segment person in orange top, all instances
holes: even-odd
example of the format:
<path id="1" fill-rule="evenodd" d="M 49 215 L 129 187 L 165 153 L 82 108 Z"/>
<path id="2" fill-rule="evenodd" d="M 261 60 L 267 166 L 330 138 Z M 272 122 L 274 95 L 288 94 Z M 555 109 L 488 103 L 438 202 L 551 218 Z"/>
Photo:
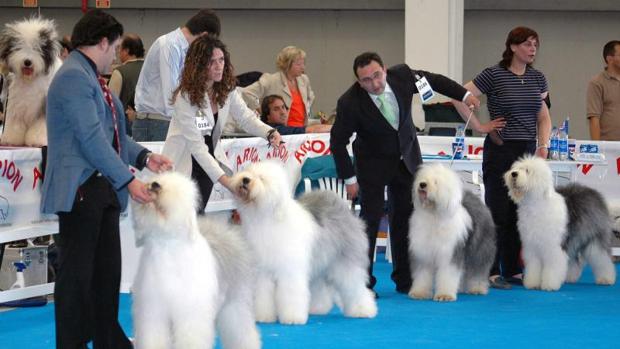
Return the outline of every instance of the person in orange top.
<path id="1" fill-rule="evenodd" d="M 311 106 L 315 97 L 314 93 L 311 88 L 310 82 L 308 77 L 305 73 L 305 61 L 306 53 L 301 49 L 294 46 L 287 46 L 280 51 L 276 58 L 276 65 L 279 71 L 275 73 L 266 73 L 262 75 L 260 79 L 253 84 L 243 89 L 243 97 L 247 105 L 252 109 L 258 109 L 263 98 L 269 95 L 279 95 L 284 98 L 285 104 L 289 106 L 289 117 L 287 122 L 287 126 L 298 127 L 305 127 L 311 114 Z"/>

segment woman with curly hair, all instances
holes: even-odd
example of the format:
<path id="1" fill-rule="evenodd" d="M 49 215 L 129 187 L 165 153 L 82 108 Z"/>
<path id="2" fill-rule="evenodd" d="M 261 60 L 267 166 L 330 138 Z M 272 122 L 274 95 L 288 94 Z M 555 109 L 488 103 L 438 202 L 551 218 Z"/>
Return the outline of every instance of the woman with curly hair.
<path id="1" fill-rule="evenodd" d="M 223 125 L 231 118 L 247 133 L 265 138 L 274 146 L 280 146 L 281 136 L 276 130 L 261 122 L 247 106 L 235 88 L 235 77 L 229 54 L 224 44 L 218 39 L 208 36 L 201 36 L 192 43 L 188 50 L 179 85 L 171 96 L 174 111 L 165 143 L 163 153 L 173 159 L 177 171 L 189 175 L 197 182 L 201 196 L 198 212 L 203 213 L 213 187 L 213 183 L 217 181 L 230 190 L 229 175 L 233 172 L 224 151 L 219 145 Z"/>

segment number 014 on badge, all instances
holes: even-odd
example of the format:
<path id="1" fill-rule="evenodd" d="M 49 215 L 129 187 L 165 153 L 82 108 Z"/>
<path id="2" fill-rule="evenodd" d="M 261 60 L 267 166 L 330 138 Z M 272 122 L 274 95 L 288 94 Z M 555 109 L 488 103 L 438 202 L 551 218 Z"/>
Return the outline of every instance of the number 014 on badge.
<path id="1" fill-rule="evenodd" d="M 427 80 L 426 77 L 423 76 L 420 78 L 416 75 L 417 80 L 415 84 L 420 96 L 422 103 L 425 103 L 434 97 L 434 92 L 431 86 Z"/>

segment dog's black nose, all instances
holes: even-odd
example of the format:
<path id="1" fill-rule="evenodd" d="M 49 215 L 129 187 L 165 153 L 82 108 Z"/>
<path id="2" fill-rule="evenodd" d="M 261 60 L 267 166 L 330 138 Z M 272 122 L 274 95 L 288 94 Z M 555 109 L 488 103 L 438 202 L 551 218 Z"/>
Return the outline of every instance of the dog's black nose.
<path id="1" fill-rule="evenodd" d="M 26 67 L 30 67 L 32 65 L 32 61 L 28 59 L 26 59 L 25 61 L 24 59 L 24 64 Z"/>
<path id="2" fill-rule="evenodd" d="M 161 189 L 161 185 L 157 182 L 152 182 L 150 186 L 150 190 L 153 191 L 157 191 Z"/>
<path id="3" fill-rule="evenodd" d="M 250 183 L 250 178 L 246 177 L 243 177 L 242 181 L 243 185 L 246 185 Z"/>
<path id="4" fill-rule="evenodd" d="M 518 176 L 518 172 L 514 171 L 512 173 L 511 171 L 511 175 L 514 179 L 515 178 Z"/>
<path id="5" fill-rule="evenodd" d="M 427 184 L 424 182 L 420 182 L 419 185 L 420 188 L 422 189 L 426 188 Z"/>

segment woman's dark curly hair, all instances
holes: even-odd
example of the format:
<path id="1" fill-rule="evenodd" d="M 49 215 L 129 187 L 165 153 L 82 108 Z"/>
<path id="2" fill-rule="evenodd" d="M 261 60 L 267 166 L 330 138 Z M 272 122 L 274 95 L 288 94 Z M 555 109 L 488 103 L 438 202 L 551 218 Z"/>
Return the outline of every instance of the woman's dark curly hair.
<path id="1" fill-rule="evenodd" d="M 230 57 L 225 45 L 218 39 L 208 35 L 204 35 L 196 39 L 190 46 L 187 53 L 179 85 L 173 93 L 172 98 L 172 104 L 176 99 L 177 95 L 181 93 L 189 99 L 191 105 L 201 108 L 205 107 L 206 100 L 205 97 L 206 92 L 212 100 L 220 107 L 223 106 L 229 94 L 236 87 L 236 82 L 233 65 L 231 64 Z M 214 82 L 211 89 L 207 88 L 208 72 L 214 49 L 219 49 L 223 52 L 225 63 L 222 80 L 218 82 Z"/>

